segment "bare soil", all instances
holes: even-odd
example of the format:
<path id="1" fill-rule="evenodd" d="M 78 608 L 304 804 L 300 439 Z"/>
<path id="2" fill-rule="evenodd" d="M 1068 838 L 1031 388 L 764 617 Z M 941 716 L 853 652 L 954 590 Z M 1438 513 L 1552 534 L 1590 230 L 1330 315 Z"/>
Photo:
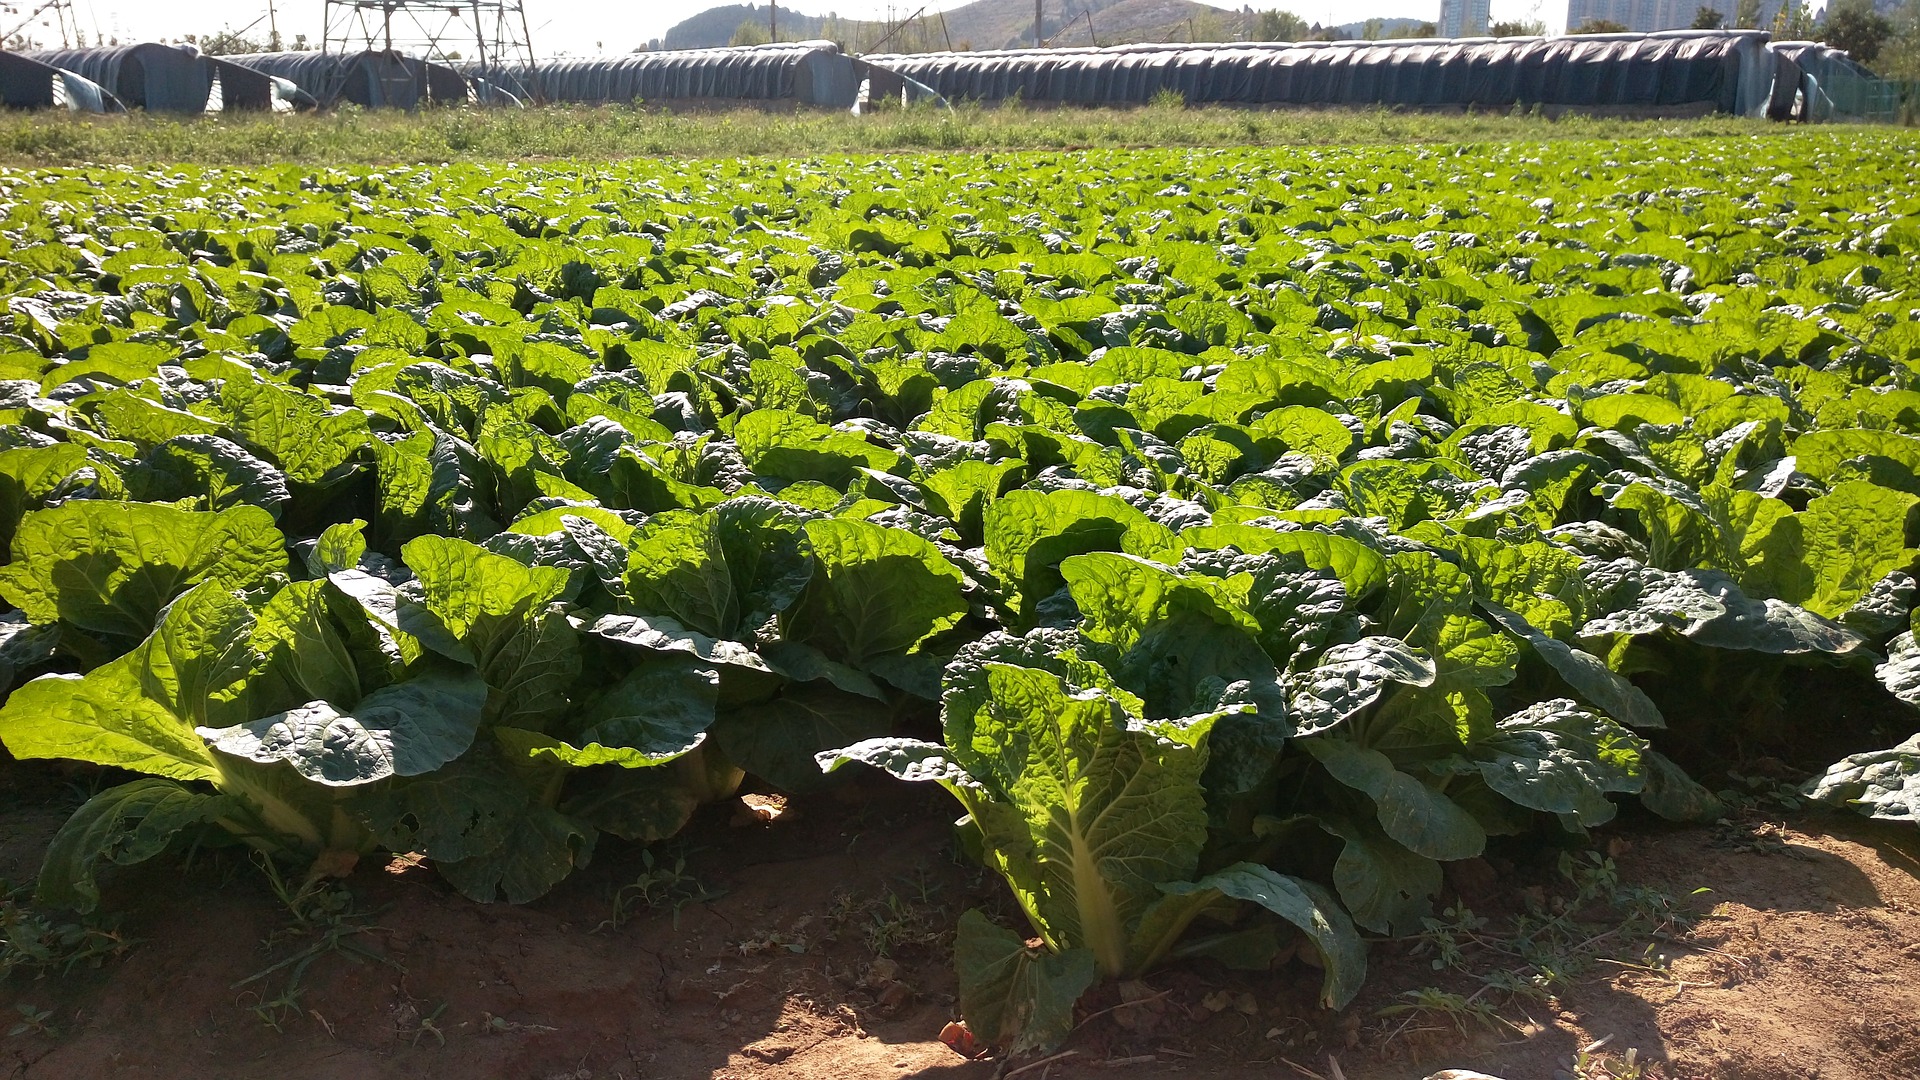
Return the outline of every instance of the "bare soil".
<path id="1" fill-rule="evenodd" d="M 292 982 L 294 967 L 273 967 L 311 947 L 256 867 L 236 853 L 205 853 L 120 874 L 107 896 L 135 945 L 96 968 L 0 984 L 0 1032 L 29 1003 L 53 1031 L 0 1037 L 0 1068 L 13 1080 L 88 1078 L 519 1078 L 549 1080 L 929 1077 L 982 1080 L 1029 1064 L 966 1060 L 937 1038 L 954 1013 L 949 929 L 965 907 L 1002 905 L 999 885 L 953 858 L 947 805 L 932 793 L 876 781 L 793 803 L 771 822 L 735 803 L 710 809 L 680 841 L 652 853 L 610 843 L 554 895 L 526 907 L 474 904 L 452 893 L 424 866 L 364 866 L 348 882 L 359 917 L 339 921 L 351 949 L 318 952 Z M 1619 1069 L 1632 1048 L 1646 1076 L 1671 1080 L 1878 1080 L 1920 1073 L 1920 834 L 1832 816 L 1776 822 L 1752 813 L 1732 824 L 1690 830 L 1630 820 L 1601 834 L 1623 881 L 1680 896 L 1698 921 L 1670 941 L 1604 940 L 1602 961 L 1550 999 L 1504 1001 L 1498 1025 L 1453 1024 L 1440 1012 L 1380 1013 L 1427 985 L 1469 995 L 1477 985 L 1403 942 L 1375 945 L 1367 992 L 1341 1015 L 1313 1007 L 1318 974 L 1298 960 L 1252 975 L 1201 962 L 1164 970 L 1140 986 L 1097 991 L 1064 1057 L 1020 1074 L 1031 1078 L 1292 1077 L 1411 1080 L 1444 1068 L 1470 1068 L 1513 1080 L 1571 1076 L 1579 1049 L 1608 1038 L 1595 1057 Z M 74 796 L 61 773 L 0 762 L 0 877 L 25 880 Z M 1562 889 L 1554 850 L 1514 848 L 1455 870 L 1444 902 L 1495 915 Z"/>

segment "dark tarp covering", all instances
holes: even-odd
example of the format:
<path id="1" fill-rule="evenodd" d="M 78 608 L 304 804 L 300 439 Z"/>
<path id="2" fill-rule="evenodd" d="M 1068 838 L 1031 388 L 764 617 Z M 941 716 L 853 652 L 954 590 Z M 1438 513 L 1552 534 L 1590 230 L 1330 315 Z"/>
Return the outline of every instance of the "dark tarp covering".
<path id="1" fill-rule="evenodd" d="M 1722 112 L 1764 116 L 1773 78 L 1766 33 L 1755 31 L 1674 31 L 1658 33 L 1533 38 L 1119 46 L 1103 48 L 868 56 L 864 60 L 924 84 L 949 100 L 1001 101 L 1016 96 L 1026 101 L 1090 105 L 1146 103 L 1165 90 L 1181 94 L 1188 103 L 1509 107 L 1536 104 L 1579 107 L 1656 108 L 1709 105 Z"/>
<path id="2" fill-rule="evenodd" d="M 1776 59 L 1777 73 L 1773 107 L 1768 113 L 1775 118 L 1813 122 L 1847 118 L 1891 123 L 1898 114 L 1898 89 L 1855 62 L 1848 53 L 1818 41 L 1772 42 L 1769 47 Z"/>
<path id="3" fill-rule="evenodd" d="M 207 111 L 212 91 L 212 70 L 194 48 L 145 43 L 127 46 L 26 52 L 29 57 L 82 76 L 108 89 L 127 106 L 159 111 L 197 114 Z"/>
<path id="4" fill-rule="evenodd" d="M 851 108 L 857 89 L 854 62 L 829 41 L 811 41 L 746 47 L 633 53 L 620 56 L 540 60 L 529 70 L 525 64 L 489 65 L 483 74 L 476 63 L 461 65 L 469 75 L 484 74 L 495 85 L 523 99 L 549 102 L 620 103 L 707 99 L 782 101 Z"/>
<path id="5" fill-rule="evenodd" d="M 206 57 L 214 70 L 220 111 L 287 111 L 317 108 L 318 100 L 290 80 L 231 62 L 223 57 Z"/>
<path id="6" fill-rule="evenodd" d="M 221 59 L 253 70 L 287 79 L 327 107 L 344 100 L 368 108 L 392 107 L 410 109 L 426 104 L 464 104 L 471 100 L 471 89 L 466 78 L 452 67 L 388 51 L 367 51 L 351 54 L 292 52 L 230 55 Z"/>
<path id="7" fill-rule="evenodd" d="M 43 108 L 64 107 L 76 112 L 104 113 L 125 111 L 122 103 L 98 84 L 82 76 L 16 53 L 0 52 L 0 102 L 10 108 Z"/>

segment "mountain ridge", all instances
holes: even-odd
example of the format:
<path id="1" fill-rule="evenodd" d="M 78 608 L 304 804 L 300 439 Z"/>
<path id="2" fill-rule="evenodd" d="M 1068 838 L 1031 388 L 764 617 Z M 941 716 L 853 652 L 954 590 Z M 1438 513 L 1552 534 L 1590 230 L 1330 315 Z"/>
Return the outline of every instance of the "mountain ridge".
<path id="1" fill-rule="evenodd" d="M 1033 7 L 1031 0 L 977 0 L 961 7 L 890 25 L 883 20 L 856 20 L 804 13 L 780 4 L 776 16 L 780 40 L 829 39 L 854 52 L 894 51 L 975 50 L 1033 47 Z M 1042 0 L 1044 44 L 1057 47 L 1165 41 L 1241 39 L 1250 33 L 1257 18 L 1250 8 L 1235 10 L 1192 0 Z M 766 41 L 770 14 L 765 3 L 736 3 L 716 6 L 690 16 L 667 31 L 654 47 L 669 49 L 705 48 Z M 758 33 L 736 42 L 736 31 L 757 27 Z"/>

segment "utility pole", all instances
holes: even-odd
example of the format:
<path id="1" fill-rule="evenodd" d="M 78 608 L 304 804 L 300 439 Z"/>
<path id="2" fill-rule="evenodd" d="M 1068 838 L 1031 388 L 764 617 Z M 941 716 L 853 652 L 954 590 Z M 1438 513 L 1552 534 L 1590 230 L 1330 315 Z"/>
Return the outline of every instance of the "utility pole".
<path id="1" fill-rule="evenodd" d="M 770 0 L 769 5 L 770 31 L 770 41 L 774 42 L 778 42 L 777 17 L 777 0 Z"/>
<path id="2" fill-rule="evenodd" d="M 277 15 L 276 6 L 273 0 L 268 0 L 268 17 L 270 29 L 269 51 L 279 51 L 281 47 L 281 39 L 277 27 Z"/>
<path id="3" fill-rule="evenodd" d="M 1043 0 L 1035 0 L 1034 9 L 1034 32 L 1035 48 L 1044 48 L 1043 25 Z"/>

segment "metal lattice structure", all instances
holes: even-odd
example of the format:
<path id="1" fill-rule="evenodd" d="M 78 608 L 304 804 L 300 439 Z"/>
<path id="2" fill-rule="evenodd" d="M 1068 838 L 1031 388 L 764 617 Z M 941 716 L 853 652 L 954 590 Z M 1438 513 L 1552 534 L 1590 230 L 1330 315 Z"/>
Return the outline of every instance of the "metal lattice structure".
<path id="1" fill-rule="evenodd" d="M 465 68 L 483 82 L 476 88 L 483 97 L 500 84 L 495 74 L 508 67 L 531 72 L 535 62 L 523 0 L 324 0 L 323 53 L 345 56 L 365 52 L 402 53 L 441 63 L 457 57 Z"/>
<path id="2" fill-rule="evenodd" d="M 69 48 L 84 44 L 72 0 L 15 0 L 0 3 L 0 43 L 11 48 L 16 40 L 31 47 L 51 48 L 55 45 L 50 35 L 56 32 L 59 36 L 58 47 Z M 43 32 L 49 35 L 45 40 L 38 35 Z"/>

